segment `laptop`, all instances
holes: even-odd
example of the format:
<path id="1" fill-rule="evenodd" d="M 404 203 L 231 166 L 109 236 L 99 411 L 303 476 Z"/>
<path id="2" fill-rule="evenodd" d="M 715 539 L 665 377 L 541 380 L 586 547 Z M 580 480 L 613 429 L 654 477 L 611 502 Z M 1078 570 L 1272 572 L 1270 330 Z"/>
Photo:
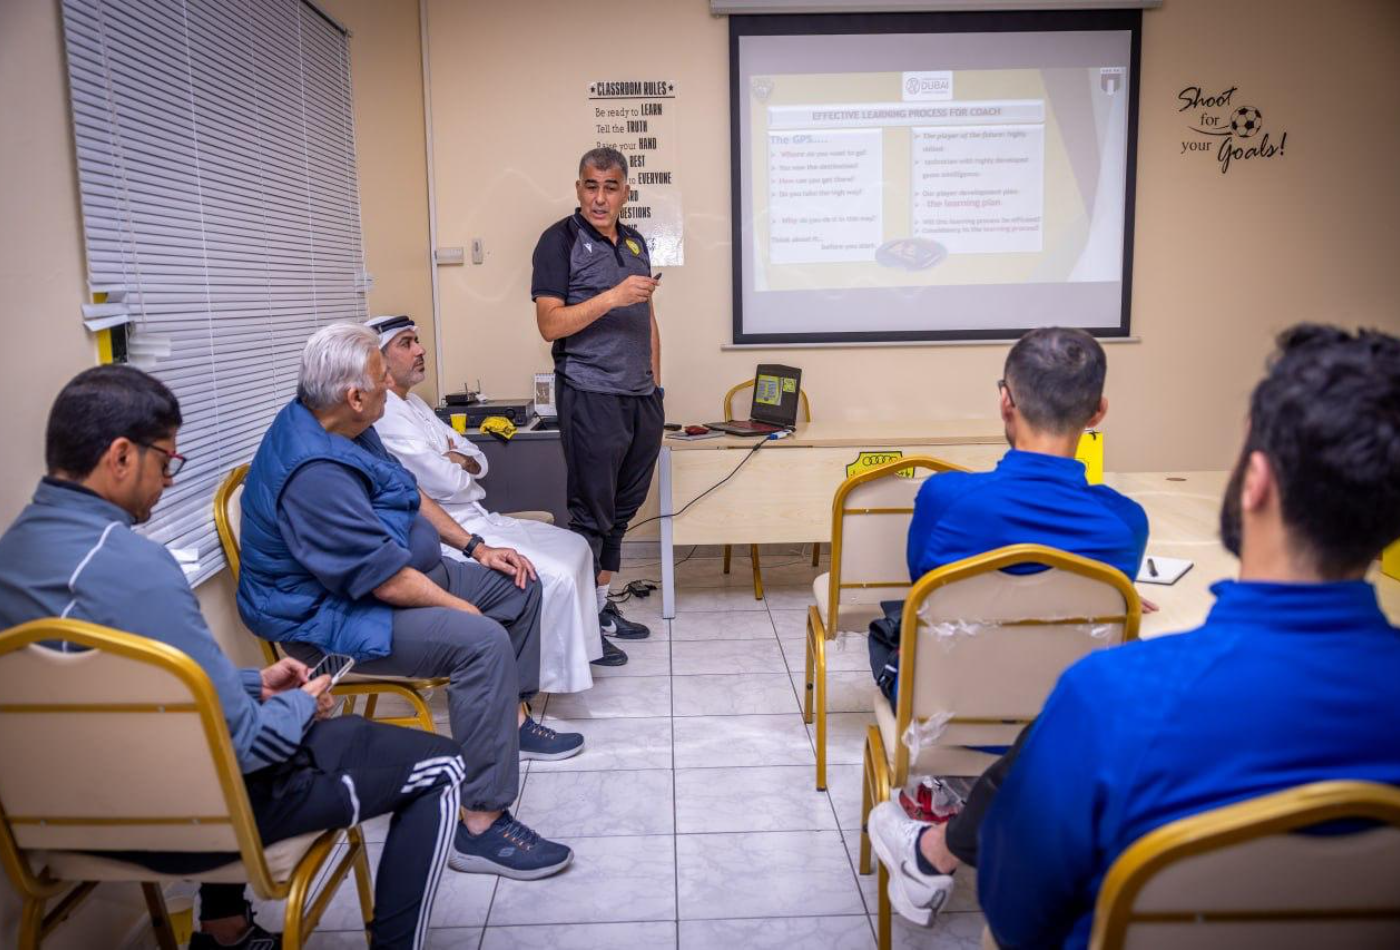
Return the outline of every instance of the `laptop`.
<path id="1" fill-rule="evenodd" d="M 760 364 L 757 368 L 750 411 L 748 420 L 705 423 L 708 428 L 739 436 L 759 436 L 795 428 L 799 404 L 801 369 L 777 364 Z"/>

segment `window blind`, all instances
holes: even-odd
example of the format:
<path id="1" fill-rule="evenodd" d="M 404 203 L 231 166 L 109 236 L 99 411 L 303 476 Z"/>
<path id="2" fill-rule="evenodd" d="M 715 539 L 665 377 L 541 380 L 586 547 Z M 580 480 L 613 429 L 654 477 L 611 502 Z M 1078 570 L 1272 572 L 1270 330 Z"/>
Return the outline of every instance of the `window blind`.
<path id="1" fill-rule="evenodd" d="M 90 329 L 128 323 L 130 361 L 162 379 L 178 397 L 184 418 L 178 449 L 190 459 L 144 530 L 163 545 L 199 550 L 199 566 L 189 579 L 195 584 L 224 565 L 212 518 L 212 494 L 231 468 L 250 460 L 274 415 L 295 393 L 300 350 L 316 328 L 335 321 L 366 318 L 366 303 L 347 35 L 304 0 L 62 0 L 89 285 L 95 301 L 83 309 Z"/>

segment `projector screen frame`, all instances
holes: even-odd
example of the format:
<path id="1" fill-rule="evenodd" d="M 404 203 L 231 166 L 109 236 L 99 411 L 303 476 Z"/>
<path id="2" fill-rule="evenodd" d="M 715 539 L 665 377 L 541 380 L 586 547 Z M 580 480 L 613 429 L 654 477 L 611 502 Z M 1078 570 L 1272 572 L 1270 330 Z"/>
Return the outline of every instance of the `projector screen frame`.
<path id="1" fill-rule="evenodd" d="M 1140 8 L 1111 10 L 775 15 L 729 16 L 732 279 L 732 345 L 766 347 L 867 344 L 996 342 L 1016 339 L 1033 327 L 991 329 L 768 333 L 746 333 L 743 326 L 744 262 L 743 217 L 739 44 L 742 37 L 753 36 L 824 35 L 900 33 L 1012 33 L 1084 31 L 1118 31 L 1130 33 L 1129 94 L 1125 178 L 1120 322 L 1117 326 L 1084 328 L 1098 338 L 1131 338 L 1131 316 L 1142 15 Z"/>

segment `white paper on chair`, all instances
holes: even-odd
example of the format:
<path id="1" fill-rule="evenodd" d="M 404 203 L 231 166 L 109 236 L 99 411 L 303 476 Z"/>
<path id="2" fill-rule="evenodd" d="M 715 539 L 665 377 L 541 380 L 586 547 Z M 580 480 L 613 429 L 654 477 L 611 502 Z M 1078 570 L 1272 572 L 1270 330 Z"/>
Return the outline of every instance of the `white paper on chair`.
<path id="1" fill-rule="evenodd" d="M 1172 585 L 1191 569 L 1194 563 L 1192 560 L 1149 555 L 1145 557 L 1135 580 L 1142 583 L 1164 585 Z"/>

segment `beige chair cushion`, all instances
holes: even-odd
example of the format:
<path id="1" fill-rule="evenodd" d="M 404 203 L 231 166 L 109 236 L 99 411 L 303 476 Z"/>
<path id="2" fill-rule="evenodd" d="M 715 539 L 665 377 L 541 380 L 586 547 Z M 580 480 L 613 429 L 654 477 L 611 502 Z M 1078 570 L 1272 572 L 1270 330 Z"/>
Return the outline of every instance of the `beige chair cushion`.
<path id="1" fill-rule="evenodd" d="M 74 881 L 134 881 L 167 882 L 184 880 L 215 883 L 242 883 L 250 879 L 241 859 L 202 873 L 183 875 L 162 874 L 138 864 L 89 853 L 66 851 L 38 851 L 30 854 L 32 867 L 47 866 L 58 879 Z M 281 841 L 265 849 L 266 858 L 272 878 L 279 882 L 288 880 L 296 866 L 323 832 L 313 832 Z"/>
<path id="2" fill-rule="evenodd" d="M 916 757 L 911 755 L 910 774 L 945 776 L 979 776 L 997 760 L 998 756 L 961 746 L 937 745 L 923 748 Z M 875 716 L 881 735 L 889 766 L 893 770 L 895 754 L 901 739 L 896 733 L 896 716 L 890 704 L 877 688 L 872 688 L 872 700 Z M 987 745 L 1007 744 L 1002 738 L 989 736 Z"/>
<path id="3" fill-rule="evenodd" d="M 241 483 L 229 493 L 227 504 L 228 523 L 236 545 L 241 545 L 241 525 L 242 521 L 241 498 L 246 483 Z"/>
<path id="4" fill-rule="evenodd" d="M 831 630 L 829 624 L 829 591 L 830 577 L 829 572 L 818 576 L 813 583 L 813 594 L 823 625 L 828 627 L 827 632 L 829 639 L 839 632 L 851 632 L 867 634 L 870 622 L 884 615 L 877 603 L 841 603 L 838 619 L 840 627 L 839 631 Z"/>
<path id="5" fill-rule="evenodd" d="M 556 520 L 553 513 L 547 511 L 533 510 L 526 510 L 522 511 L 507 512 L 505 516 L 521 520 L 525 520 L 536 521 L 551 525 L 555 524 Z"/>

